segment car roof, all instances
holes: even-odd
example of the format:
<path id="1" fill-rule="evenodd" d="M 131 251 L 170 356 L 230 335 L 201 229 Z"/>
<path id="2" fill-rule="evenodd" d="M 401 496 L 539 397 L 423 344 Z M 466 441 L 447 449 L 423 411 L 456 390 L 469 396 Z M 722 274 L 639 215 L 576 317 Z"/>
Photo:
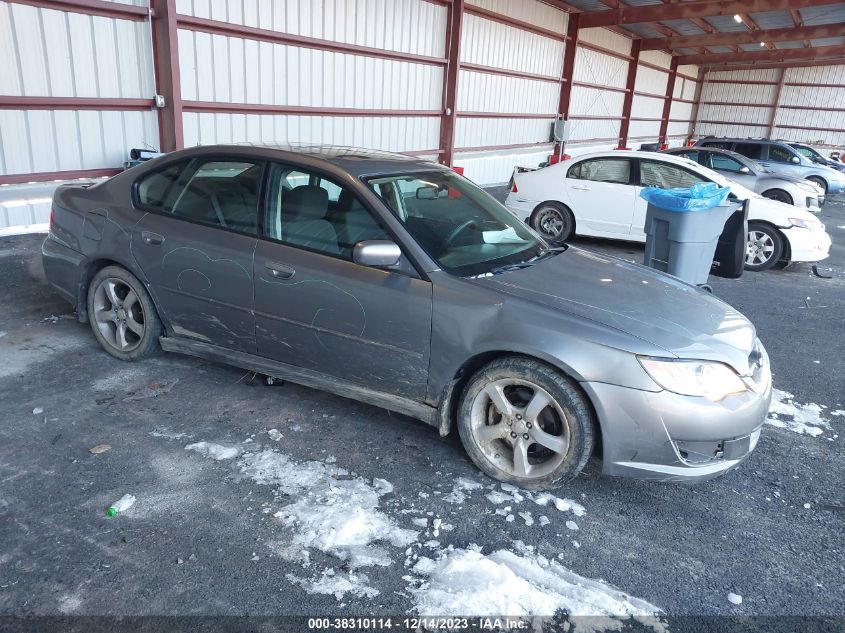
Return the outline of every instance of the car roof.
<path id="1" fill-rule="evenodd" d="M 272 144 L 238 143 L 199 146 L 185 149 L 168 155 L 175 158 L 177 154 L 186 157 L 222 154 L 250 155 L 272 160 L 294 160 L 299 163 L 323 163 L 355 176 L 369 175 L 416 171 L 448 170 L 449 169 L 429 160 L 409 155 L 379 150 L 337 145 L 302 144 Z"/>
<path id="2" fill-rule="evenodd" d="M 639 158 L 655 160 L 661 160 L 687 166 L 690 164 L 700 167 L 697 163 L 686 158 L 667 153 L 636 150 L 607 150 L 609 151 L 595 152 L 576 156 L 565 162 L 572 163 L 586 159 L 595 158 Z"/>
<path id="3" fill-rule="evenodd" d="M 672 148 L 666 151 L 666 153 L 678 153 L 682 151 L 694 151 L 723 154 L 744 163 L 752 160 L 745 156 L 734 151 L 721 148 L 702 146 L 694 146 L 690 147 L 686 147 Z"/>
<path id="4" fill-rule="evenodd" d="M 740 143 L 754 143 L 778 145 L 789 145 L 789 142 L 778 140 L 748 137 L 747 138 L 731 137 L 724 137 L 708 136 L 700 139 L 698 142 L 709 141 L 720 141 Z"/>

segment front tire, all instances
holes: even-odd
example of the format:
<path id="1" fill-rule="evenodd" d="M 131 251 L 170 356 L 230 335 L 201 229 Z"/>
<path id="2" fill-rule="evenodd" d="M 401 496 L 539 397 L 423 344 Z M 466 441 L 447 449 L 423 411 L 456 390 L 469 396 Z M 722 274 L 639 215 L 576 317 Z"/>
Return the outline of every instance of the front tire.
<path id="1" fill-rule="evenodd" d="M 544 203 L 535 209 L 530 219 L 530 224 L 535 230 L 548 239 L 552 241 L 564 241 L 573 235 L 575 225 L 574 218 L 571 211 L 564 206 L 554 203 Z"/>
<path id="2" fill-rule="evenodd" d="M 773 189 L 765 192 L 761 195 L 766 198 L 792 205 L 794 204 L 792 197 L 785 191 L 778 189 Z"/>
<path id="3" fill-rule="evenodd" d="M 87 300 L 87 305 L 90 324 L 96 339 L 107 352 L 118 359 L 126 361 L 135 361 L 151 355 L 157 350 L 162 330 L 161 323 L 151 299 L 143 285 L 136 277 L 122 267 L 116 266 L 107 266 L 96 274 L 89 285 Z"/>
<path id="4" fill-rule="evenodd" d="M 458 427 L 461 440 L 469 456 L 479 469 L 494 479 L 533 489 L 543 489 L 573 478 L 581 472 L 592 453 L 594 440 L 594 417 L 587 398 L 571 380 L 544 364 L 525 357 L 506 357 L 494 361 L 483 367 L 471 378 L 462 395 L 458 411 Z"/>
<path id="5" fill-rule="evenodd" d="M 819 186 L 823 190 L 825 195 L 828 193 L 828 188 L 827 184 L 825 180 L 819 177 L 815 176 L 811 176 L 805 179 Z"/>
<path id="6" fill-rule="evenodd" d="M 749 222 L 748 227 L 748 232 L 746 253 L 745 270 L 758 272 L 772 268 L 780 259 L 783 252 L 783 238 L 780 232 L 773 226 L 757 222 Z"/>

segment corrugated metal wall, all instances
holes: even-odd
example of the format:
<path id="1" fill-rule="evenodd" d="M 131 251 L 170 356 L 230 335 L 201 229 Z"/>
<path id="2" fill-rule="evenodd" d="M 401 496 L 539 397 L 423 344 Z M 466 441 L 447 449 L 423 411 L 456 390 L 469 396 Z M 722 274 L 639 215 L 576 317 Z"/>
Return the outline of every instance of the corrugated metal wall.
<path id="1" fill-rule="evenodd" d="M 845 65 L 835 66 L 803 67 L 780 69 L 755 69 L 707 73 L 702 89 L 696 129 L 698 135 L 781 138 L 809 143 L 818 146 L 842 147 L 845 143 L 845 125 L 841 122 L 845 109 Z"/>
<path id="2" fill-rule="evenodd" d="M 0 2 L 0 94 L 7 96 L 136 99 L 152 99 L 154 91 L 149 25 L 144 22 L 72 13 L 14 3 Z M 0 109 L 0 175 L 94 169 L 121 165 L 131 147 L 158 148 L 159 137 L 156 116 L 151 107 L 145 110 L 47 109 Z"/>

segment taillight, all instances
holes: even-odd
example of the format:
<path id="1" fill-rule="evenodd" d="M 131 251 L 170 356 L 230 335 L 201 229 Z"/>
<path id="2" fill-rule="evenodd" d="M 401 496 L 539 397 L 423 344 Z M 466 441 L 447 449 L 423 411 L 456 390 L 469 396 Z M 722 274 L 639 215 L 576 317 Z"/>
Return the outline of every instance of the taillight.
<path id="1" fill-rule="evenodd" d="M 49 222 L 49 228 L 51 232 L 52 232 L 55 222 L 55 208 L 51 206 L 51 210 Z"/>
<path id="2" fill-rule="evenodd" d="M 511 182 L 511 187 L 510 192 L 513 193 L 517 193 L 518 191 L 518 189 L 514 179 L 512 177 Z"/>

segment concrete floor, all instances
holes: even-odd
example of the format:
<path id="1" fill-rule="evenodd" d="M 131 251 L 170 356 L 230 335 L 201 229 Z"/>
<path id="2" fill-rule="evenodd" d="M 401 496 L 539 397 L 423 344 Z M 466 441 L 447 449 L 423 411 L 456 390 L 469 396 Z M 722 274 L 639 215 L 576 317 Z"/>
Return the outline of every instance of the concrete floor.
<path id="1" fill-rule="evenodd" d="M 831 200 L 822 214 L 835 243 L 831 258 L 820 268 L 833 279 L 815 277 L 807 264 L 746 276 L 737 281 L 713 279 L 715 293 L 753 319 L 771 355 L 777 388 L 793 393 L 797 404 L 818 403 L 831 428 L 816 438 L 767 425 L 756 452 L 741 468 L 713 482 L 691 487 L 601 477 L 597 460 L 556 494 L 577 500 L 587 508 L 575 537 L 563 524 L 573 516 L 551 512 L 549 525 L 507 522 L 484 492 L 470 491 L 462 504 L 445 499 L 459 476 L 490 485 L 470 463 L 456 437 L 441 439 L 432 429 L 403 416 L 294 385 L 252 385 L 241 370 L 165 353 L 139 364 L 122 364 L 99 349 L 88 327 L 75 321 L 68 306 L 43 282 L 39 235 L 0 239 L 0 615 L 59 614 L 203 614 L 238 615 L 407 613 L 412 606 L 401 549 L 389 549 L 394 564 L 366 571 L 379 594 L 373 598 L 308 594 L 285 578 L 287 573 L 313 574 L 323 565 L 339 564 L 316 555 L 310 572 L 278 556 L 278 542 L 290 536 L 271 512 L 282 502 L 271 489 L 242 476 L 231 460 L 214 461 L 184 449 L 185 444 L 202 440 L 242 447 L 272 446 L 298 461 L 336 457 L 338 465 L 365 478 L 386 478 L 396 489 L 381 502 L 381 511 L 405 528 L 414 512 L 431 512 L 455 528 L 440 535 L 441 546 L 508 548 L 518 539 L 583 576 L 602 579 L 673 614 L 845 614 L 845 573 L 844 418 L 828 415 L 845 407 L 845 203 Z M 641 246 L 578 239 L 577 245 L 640 260 Z M 123 516 L 107 519 L 103 509 L 126 492 L 137 496 L 137 504 Z M 96 456 L 88 450 L 105 442 L 112 448 Z M 725 598 L 730 591 L 744 596 L 737 607 Z M 278 428 L 284 436 L 277 444 L 266 433 Z M 542 509 L 526 502 L 513 511 Z"/>

